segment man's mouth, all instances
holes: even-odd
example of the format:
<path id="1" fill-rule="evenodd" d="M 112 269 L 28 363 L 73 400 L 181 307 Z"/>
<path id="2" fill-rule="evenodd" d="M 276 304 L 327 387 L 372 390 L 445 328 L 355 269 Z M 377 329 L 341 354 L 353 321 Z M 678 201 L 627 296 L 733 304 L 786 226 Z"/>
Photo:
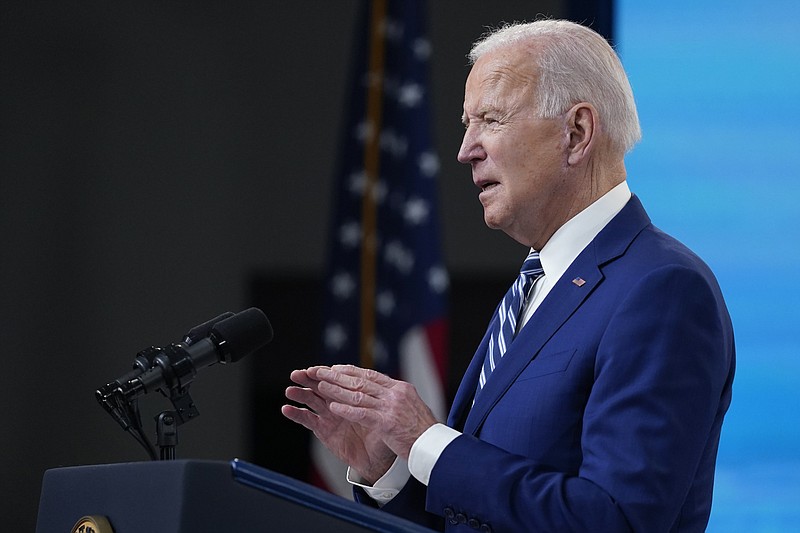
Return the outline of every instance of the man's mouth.
<path id="1" fill-rule="evenodd" d="M 490 182 L 483 184 L 481 187 L 481 192 L 485 192 L 493 188 L 499 184 L 498 182 Z"/>

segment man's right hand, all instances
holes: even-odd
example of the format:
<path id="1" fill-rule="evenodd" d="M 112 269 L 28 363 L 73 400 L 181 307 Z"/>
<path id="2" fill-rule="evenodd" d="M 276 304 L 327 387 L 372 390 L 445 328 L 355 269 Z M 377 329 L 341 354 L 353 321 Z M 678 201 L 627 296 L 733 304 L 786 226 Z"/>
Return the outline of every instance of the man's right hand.
<path id="1" fill-rule="evenodd" d="M 329 408 L 329 402 L 318 393 L 318 386 L 320 382 L 316 377 L 316 373 L 319 367 L 293 371 L 289 378 L 298 385 L 287 388 L 286 396 L 289 400 L 307 406 L 303 408 L 285 404 L 281 410 L 284 416 L 312 431 L 317 438 L 338 458 L 355 470 L 370 484 L 374 484 L 391 466 L 396 456 L 375 431 L 345 419 L 332 413 Z"/>

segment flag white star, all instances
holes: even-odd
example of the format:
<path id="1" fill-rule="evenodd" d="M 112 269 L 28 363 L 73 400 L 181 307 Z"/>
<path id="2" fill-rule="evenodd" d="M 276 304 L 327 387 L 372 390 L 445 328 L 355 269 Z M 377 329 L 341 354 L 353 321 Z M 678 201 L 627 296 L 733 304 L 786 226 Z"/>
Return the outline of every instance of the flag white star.
<path id="1" fill-rule="evenodd" d="M 408 142 L 406 138 L 397 134 L 394 130 L 388 129 L 381 132 L 380 143 L 381 148 L 387 151 L 392 155 L 399 158 L 406 155 L 408 147 Z"/>
<path id="2" fill-rule="evenodd" d="M 412 270 L 415 261 L 414 254 L 408 249 L 403 246 L 401 242 L 397 241 L 393 241 L 386 244 L 384 251 L 384 259 L 388 264 L 392 265 L 402 273 L 407 274 Z"/>
<path id="3" fill-rule="evenodd" d="M 331 282 L 331 291 L 339 300 L 346 300 L 352 295 L 356 287 L 355 281 L 350 273 L 346 272 L 340 272 L 332 277 Z"/>
<path id="4" fill-rule="evenodd" d="M 372 191 L 372 196 L 376 203 L 379 204 L 383 203 L 388 193 L 387 186 L 385 182 L 380 180 L 374 184 Z"/>
<path id="5" fill-rule="evenodd" d="M 423 89 L 419 84 L 413 83 L 406 83 L 399 88 L 398 100 L 403 107 L 414 108 L 419 104 L 423 97 Z"/>
<path id="6" fill-rule="evenodd" d="M 367 179 L 366 172 L 362 170 L 358 170 L 350 174 L 348 181 L 348 190 L 356 195 L 361 195 L 365 188 Z"/>
<path id="7" fill-rule="evenodd" d="M 331 323 L 324 329 L 324 341 L 327 348 L 338 352 L 348 341 L 348 336 L 344 327 L 338 323 Z"/>
<path id="8" fill-rule="evenodd" d="M 367 187 L 368 181 L 367 173 L 363 170 L 359 170 L 350 174 L 348 182 L 348 190 L 356 196 L 362 196 Z M 387 195 L 387 186 L 383 181 L 379 180 L 371 188 L 372 197 L 377 203 L 381 203 Z"/>
<path id="9" fill-rule="evenodd" d="M 417 59 L 422 61 L 426 60 L 431 56 L 432 48 L 429 40 L 419 37 L 412 42 L 412 47 L 414 54 Z"/>
<path id="10" fill-rule="evenodd" d="M 360 244 L 362 231 L 359 223 L 355 221 L 351 221 L 343 224 L 339 229 L 339 240 L 345 247 L 354 248 Z"/>
<path id="11" fill-rule="evenodd" d="M 396 301 L 394 295 L 391 291 L 385 290 L 379 293 L 376 298 L 376 307 L 379 313 L 385 316 L 391 315 L 394 310 L 396 306 Z"/>
<path id="12" fill-rule="evenodd" d="M 404 207 L 404 219 L 409 223 L 415 225 L 419 225 L 427 221 L 430 211 L 429 203 L 425 200 L 420 198 L 412 198 L 407 201 Z"/>
<path id="13" fill-rule="evenodd" d="M 428 271 L 427 280 L 432 291 L 438 294 L 444 293 L 447 289 L 449 285 L 449 276 L 446 270 L 441 266 L 434 266 Z"/>
<path id="14" fill-rule="evenodd" d="M 373 123 L 367 120 L 364 120 L 358 124 L 354 133 L 355 137 L 361 142 L 365 142 L 370 139 L 372 139 L 375 134 L 375 127 Z"/>
<path id="15" fill-rule="evenodd" d="M 424 152 L 419 155 L 417 162 L 422 174 L 427 177 L 435 177 L 440 167 L 439 159 L 436 153 L 430 152 Z"/>
<path id="16" fill-rule="evenodd" d="M 388 361 L 388 351 L 385 346 L 384 342 L 379 339 L 374 339 L 372 343 L 373 349 L 373 361 L 376 367 L 380 367 L 385 365 Z"/>
<path id="17" fill-rule="evenodd" d="M 404 31 L 404 27 L 402 23 L 396 20 L 386 18 L 383 22 L 383 26 L 382 29 L 388 41 L 396 42 L 402 39 Z"/>

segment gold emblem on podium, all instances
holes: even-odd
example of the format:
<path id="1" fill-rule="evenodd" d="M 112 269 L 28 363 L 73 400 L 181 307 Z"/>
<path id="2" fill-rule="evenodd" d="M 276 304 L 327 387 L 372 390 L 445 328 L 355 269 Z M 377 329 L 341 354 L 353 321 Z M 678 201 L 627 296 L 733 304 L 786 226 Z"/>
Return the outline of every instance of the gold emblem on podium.
<path id="1" fill-rule="evenodd" d="M 106 517 L 99 515 L 82 516 L 72 529 L 70 533 L 114 533 L 113 529 Z"/>

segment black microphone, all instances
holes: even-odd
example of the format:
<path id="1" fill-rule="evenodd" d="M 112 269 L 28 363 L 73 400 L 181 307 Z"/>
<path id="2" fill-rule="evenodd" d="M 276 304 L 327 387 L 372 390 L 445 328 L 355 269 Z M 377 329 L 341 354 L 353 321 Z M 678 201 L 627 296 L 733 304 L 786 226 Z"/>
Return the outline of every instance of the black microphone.
<path id="1" fill-rule="evenodd" d="M 212 324 L 208 335 L 191 342 L 186 341 L 160 349 L 160 353 L 154 356 L 152 368 L 124 383 L 119 383 L 122 395 L 128 399 L 160 389 L 165 395 L 169 395 L 168 391 L 183 389 L 191 383 L 198 370 L 216 363 L 233 363 L 264 346 L 272 340 L 273 330 L 266 316 L 260 309 L 251 308 Z M 187 335 L 187 339 L 207 327 L 208 323 L 196 327 Z"/>
<path id="2" fill-rule="evenodd" d="M 263 312 L 256 308 L 250 308 L 235 315 L 229 311 L 193 328 L 186 334 L 183 342 L 162 348 L 150 347 L 137 354 L 134 369 L 123 376 L 99 388 L 95 393 L 98 402 L 127 432 L 131 427 L 128 405 L 139 395 L 160 389 L 165 396 L 172 398 L 180 396 L 180 391 L 185 389 L 191 382 L 199 369 L 217 362 L 224 363 L 235 362 L 271 341 L 273 334 L 272 327 Z"/>
<path id="3" fill-rule="evenodd" d="M 113 390 L 125 384 L 154 367 L 155 363 L 155 359 L 162 351 L 162 349 L 151 346 L 139 352 L 136 356 L 131 371 L 98 389 L 97 393 L 98 397 L 110 395 Z M 233 312 L 226 312 L 192 328 L 184 335 L 183 344 L 190 345 L 200 340 L 209 336 L 213 327 L 221 321 L 234 316 Z"/>
<path id="4" fill-rule="evenodd" d="M 231 312 L 226 312 L 218 316 L 192 328 L 184 335 L 183 343 L 190 344 L 209 336 L 213 327 L 219 322 L 235 315 Z"/>
<path id="5" fill-rule="evenodd" d="M 132 371 L 96 390 L 95 395 L 97 400 L 109 414 L 146 449 L 151 459 L 156 459 L 156 452 L 142 429 L 137 397 L 157 389 L 172 402 L 175 410 L 162 412 L 157 419 L 158 444 L 161 450 L 161 459 L 173 459 L 175 445 L 177 441 L 177 426 L 196 417 L 199 413 L 188 392 L 188 387 L 199 369 L 218 363 L 233 363 L 270 342 L 273 336 L 273 330 L 265 314 L 255 307 L 235 314 L 229 312 L 218 316 L 191 329 L 181 342 L 161 348 L 152 346 L 138 353 Z"/>

